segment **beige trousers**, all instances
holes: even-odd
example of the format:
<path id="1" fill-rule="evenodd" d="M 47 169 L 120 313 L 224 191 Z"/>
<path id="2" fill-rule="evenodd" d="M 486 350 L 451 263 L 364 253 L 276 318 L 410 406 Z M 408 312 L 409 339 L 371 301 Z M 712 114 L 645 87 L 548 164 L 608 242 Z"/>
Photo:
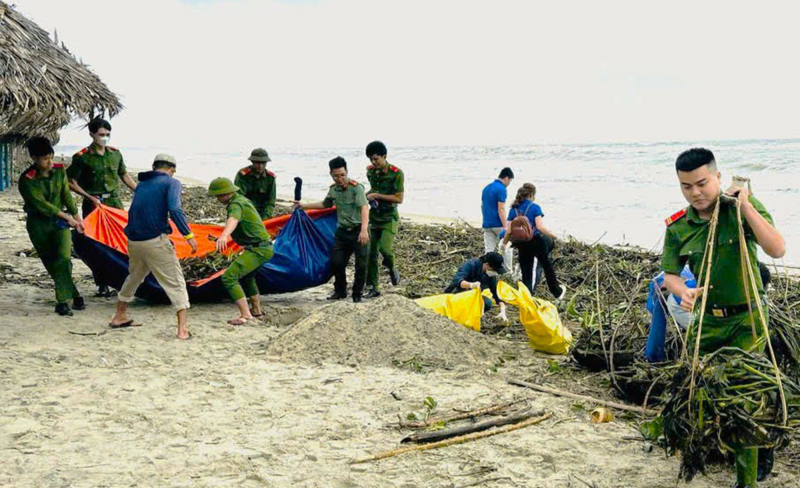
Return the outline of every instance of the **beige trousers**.
<path id="1" fill-rule="evenodd" d="M 136 291 L 148 274 L 152 273 L 159 284 L 164 290 L 176 310 L 189 309 L 190 305 L 185 279 L 174 249 L 168 237 L 163 234 L 159 237 L 145 241 L 128 241 L 129 274 L 118 294 L 118 299 L 123 302 L 132 302 Z"/>

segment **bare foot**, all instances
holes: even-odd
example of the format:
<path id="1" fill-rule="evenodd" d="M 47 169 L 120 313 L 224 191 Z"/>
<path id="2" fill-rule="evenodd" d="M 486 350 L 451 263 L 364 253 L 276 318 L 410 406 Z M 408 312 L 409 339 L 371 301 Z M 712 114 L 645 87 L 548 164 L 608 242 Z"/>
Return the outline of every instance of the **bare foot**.
<path id="1" fill-rule="evenodd" d="M 181 340 L 187 340 L 192 338 L 192 335 L 186 330 L 179 330 L 177 334 L 177 338 Z"/>

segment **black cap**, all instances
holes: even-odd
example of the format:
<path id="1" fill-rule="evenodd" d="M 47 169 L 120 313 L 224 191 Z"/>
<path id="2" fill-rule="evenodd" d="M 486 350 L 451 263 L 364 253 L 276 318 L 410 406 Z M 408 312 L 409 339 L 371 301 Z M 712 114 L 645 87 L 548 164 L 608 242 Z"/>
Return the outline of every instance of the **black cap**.
<path id="1" fill-rule="evenodd" d="M 507 272 L 504 266 L 504 257 L 500 254 L 496 252 L 488 252 L 484 257 L 484 262 L 488 264 L 492 269 L 500 274 L 506 274 Z"/>

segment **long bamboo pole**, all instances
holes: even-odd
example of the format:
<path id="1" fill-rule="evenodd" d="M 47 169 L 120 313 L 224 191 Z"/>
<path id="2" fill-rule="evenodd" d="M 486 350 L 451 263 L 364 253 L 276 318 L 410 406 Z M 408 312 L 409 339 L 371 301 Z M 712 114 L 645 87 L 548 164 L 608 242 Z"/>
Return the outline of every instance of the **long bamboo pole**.
<path id="1" fill-rule="evenodd" d="M 445 440 L 433 443 L 417 445 L 381 452 L 376 454 L 352 460 L 349 464 L 358 464 L 387 458 L 415 451 L 425 451 L 459 444 L 492 436 L 509 432 L 540 423 L 550 418 L 551 413 L 546 413 L 539 417 L 532 418 L 516 424 L 509 425 L 492 430 L 474 433 Z"/>
<path id="2" fill-rule="evenodd" d="M 635 412 L 647 415 L 657 415 L 658 411 L 642 407 L 628 405 L 596 398 L 584 395 L 577 394 L 527 382 L 519 380 L 512 379 L 507 382 L 512 385 L 524 387 L 556 396 L 581 400 L 622 410 Z"/>

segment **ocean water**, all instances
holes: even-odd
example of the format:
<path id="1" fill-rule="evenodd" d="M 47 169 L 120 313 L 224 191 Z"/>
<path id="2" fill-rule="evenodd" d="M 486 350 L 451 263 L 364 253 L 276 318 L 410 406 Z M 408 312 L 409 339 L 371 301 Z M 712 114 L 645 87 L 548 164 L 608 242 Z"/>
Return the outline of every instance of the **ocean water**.
<path id="1" fill-rule="evenodd" d="M 735 175 L 750 177 L 755 194 L 770 210 L 779 229 L 787 240 L 786 264 L 800 265 L 800 259 L 791 252 L 800 248 L 800 158 L 800 139 L 788 140 L 705 141 L 648 143 L 522 145 L 482 147 L 390 147 L 389 162 L 403 169 L 406 177 L 405 203 L 401 207 L 401 214 L 445 218 L 460 218 L 479 225 L 481 220 L 480 201 L 481 190 L 507 165 L 514 170 L 516 177 L 509 188 L 510 200 L 524 181 L 537 186 L 537 202 L 542 206 L 548 226 L 556 233 L 608 244 L 631 244 L 654 250 L 661 250 L 665 228 L 664 219 L 685 206 L 674 170 L 674 161 L 680 151 L 701 145 L 714 151 L 725 185 Z M 293 178 L 298 175 L 304 179 L 303 199 L 322 199 L 331 183 L 326 162 L 339 154 L 348 161 L 352 178 L 365 183 L 368 161 L 361 148 L 302 149 L 268 147 L 272 160 L 268 167 L 278 175 L 278 195 L 289 198 L 293 191 Z M 161 148 L 123 148 L 126 163 L 130 168 L 147 168 L 157 152 L 170 152 L 179 159 L 178 175 L 206 182 L 218 176 L 233 177 L 238 169 L 248 165 L 249 149 L 227 153 L 199 153 Z M 56 150 L 69 155 L 80 148 L 65 146 Z"/>

